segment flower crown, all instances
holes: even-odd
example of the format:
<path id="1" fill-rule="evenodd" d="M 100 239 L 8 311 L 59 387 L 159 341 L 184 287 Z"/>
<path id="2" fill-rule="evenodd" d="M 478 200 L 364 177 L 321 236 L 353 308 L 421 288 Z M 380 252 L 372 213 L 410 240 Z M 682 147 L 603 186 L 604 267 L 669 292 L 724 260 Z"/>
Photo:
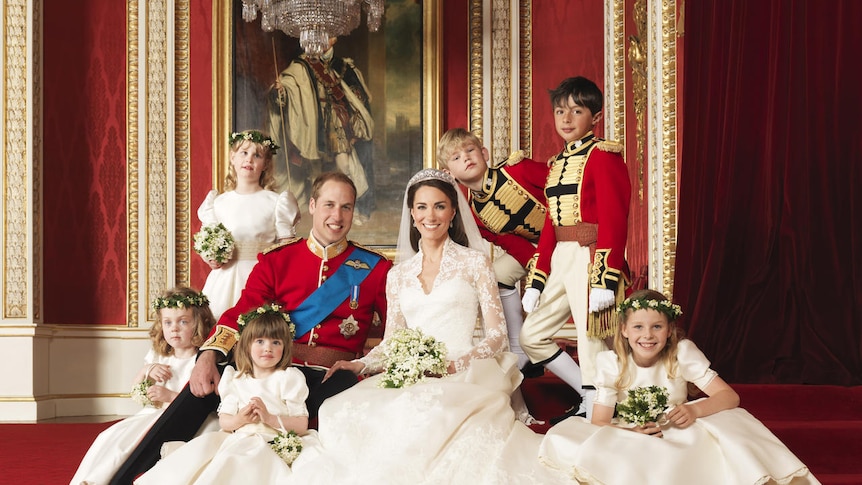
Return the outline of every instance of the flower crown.
<path id="1" fill-rule="evenodd" d="M 617 306 L 617 312 L 622 313 L 629 309 L 636 310 L 634 311 L 645 309 L 654 310 L 663 313 L 667 316 L 669 321 L 673 321 L 682 316 L 682 311 L 680 306 L 675 304 L 668 300 L 659 300 L 644 298 L 636 298 L 638 299 L 627 298 Z"/>
<path id="2" fill-rule="evenodd" d="M 280 147 L 272 140 L 272 138 L 256 130 L 248 130 L 250 131 L 238 132 L 232 132 L 229 137 L 229 143 L 232 148 L 237 142 L 244 141 L 249 141 L 267 147 L 274 156 Z"/>
<path id="3" fill-rule="evenodd" d="M 266 314 L 275 314 L 282 318 L 288 325 L 291 338 L 295 335 L 295 324 L 292 323 L 288 314 L 281 311 L 282 306 L 275 303 L 264 305 L 243 314 L 238 317 L 238 330 L 241 334 L 246 325 L 254 319 Z"/>
<path id="4" fill-rule="evenodd" d="M 201 307 L 209 305 L 209 299 L 202 293 L 194 293 L 190 295 L 180 294 L 174 294 L 168 297 L 158 297 L 153 301 L 152 306 L 155 311 L 158 311 L 165 308 L 177 308 L 182 309 L 190 307 Z"/>
<path id="5" fill-rule="evenodd" d="M 447 172 L 441 170 L 428 168 L 421 170 L 412 176 L 407 185 L 408 188 L 419 182 L 427 180 L 435 179 L 444 181 L 452 185 L 457 188 L 457 183 L 454 177 Z"/>

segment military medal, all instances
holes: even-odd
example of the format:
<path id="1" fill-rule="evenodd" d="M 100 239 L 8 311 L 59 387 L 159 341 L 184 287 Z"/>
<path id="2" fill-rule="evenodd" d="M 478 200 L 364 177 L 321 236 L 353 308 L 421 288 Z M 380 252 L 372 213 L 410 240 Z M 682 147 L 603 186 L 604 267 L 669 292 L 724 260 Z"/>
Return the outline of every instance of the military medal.
<path id="1" fill-rule="evenodd" d="M 344 319 L 339 326 L 340 332 L 344 337 L 348 339 L 357 333 L 359 329 L 359 323 L 355 319 L 352 313 L 348 318 Z"/>
<path id="2" fill-rule="evenodd" d="M 359 290 L 360 288 L 357 284 L 352 287 L 350 298 L 349 307 L 354 310 L 358 308 L 359 304 L 358 302 L 359 298 Z"/>

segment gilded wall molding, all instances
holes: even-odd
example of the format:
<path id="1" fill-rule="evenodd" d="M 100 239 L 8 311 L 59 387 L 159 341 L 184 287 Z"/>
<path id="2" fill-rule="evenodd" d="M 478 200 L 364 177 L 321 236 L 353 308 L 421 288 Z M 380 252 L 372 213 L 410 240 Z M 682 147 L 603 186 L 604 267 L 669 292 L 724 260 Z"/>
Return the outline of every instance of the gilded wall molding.
<path id="1" fill-rule="evenodd" d="M 128 287 L 127 326 L 136 328 L 142 321 L 152 321 L 156 315 L 147 304 L 166 288 L 188 283 L 190 226 L 189 89 L 189 0 L 162 0 L 143 2 L 129 0 L 127 14 L 127 86 L 128 90 L 127 133 L 128 146 L 127 193 Z"/>
<path id="2" fill-rule="evenodd" d="M 605 113 L 604 119 L 605 137 L 609 139 L 624 142 L 626 137 L 625 80 L 625 0 L 605 0 L 604 9 L 604 17 L 605 77 L 604 81 Z"/>
<path id="3" fill-rule="evenodd" d="M 518 125 L 520 129 L 518 146 L 527 156 L 532 157 L 532 29 L 532 0 L 521 0 L 519 4 L 519 34 L 520 44 L 519 57 L 520 61 L 519 68 L 519 111 L 518 115 L 519 119 Z"/>
<path id="4" fill-rule="evenodd" d="M 677 88 L 676 57 L 676 0 L 653 0 L 648 5 L 647 23 L 650 37 L 648 43 L 648 150 L 649 218 L 650 222 L 649 239 L 649 285 L 672 298 L 677 234 L 676 158 L 677 144 L 676 92 Z"/>
<path id="5" fill-rule="evenodd" d="M 176 0 L 174 37 L 176 42 L 174 50 L 175 65 L 174 70 L 174 118 L 176 125 L 174 130 L 175 156 L 175 211 L 176 217 L 174 242 L 175 274 L 175 284 L 190 285 L 191 210 L 190 205 L 190 181 L 191 173 L 190 150 L 190 83 L 189 42 L 190 36 L 189 0 Z"/>
<path id="6" fill-rule="evenodd" d="M 484 97 L 483 84 L 483 29 L 482 0 L 470 0 L 469 11 L 469 85 L 468 89 L 469 95 L 469 130 L 479 138 L 483 139 L 483 101 Z"/>
<path id="7" fill-rule="evenodd" d="M 492 160 L 501 160 L 506 158 L 511 151 L 512 77 L 513 73 L 511 45 L 510 4 L 508 0 L 494 0 L 492 7 L 491 24 L 491 142 L 490 156 Z"/>
<path id="8" fill-rule="evenodd" d="M 146 178 L 147 204 L 146 209 L 147 225 L 146 272 L 147 276 L 146 301 L 152 301 L 161 290 L 161 286 L 169 280 L 165 255 L 174 248 L 168 248 L 168 237 L 167 230 L 172 220 L 168 205 L 169 196 L 168 173 L 168 133 L 169 120 L 166 97 L 171 91 L 168 85 L 167 75 L 168 71 L 168 19 L 165 14 L 166 2 L 162 0 L 151 0 L 146 3 L 147 14 L 146 64 L 147 75 L 146 80 L 146 156 L 141 158 L 146 161 Z M 154 312 L 148 307 L 147 320 L 155 319 Z"/>
<path id="9" fill-rule="evenodd" d="M 138 21 L 138 0 L 128 0 L 127 17 L 127 171 L 127 270 L 127 325 L 131 327 L 137 327 L 139 308 L 139 223 L 139 191 L 138 172 L 139 168 L 138 147 L 139 120 L 138 87 L 139 80 L 138 71 L 139 42 Z"/>
<path id="10" fill-rule="evenodd" d="M 3 237 L 3 320 L 13 324 L 32 323 L 41 318 L 41 118 L 41 3 L 19 0 L 4 2 L 3 23 L 3 89 L 4 109 L 2 115 L 3 173 L 12 175 L 3 177 L 3 214 L 4 220 Z"/>

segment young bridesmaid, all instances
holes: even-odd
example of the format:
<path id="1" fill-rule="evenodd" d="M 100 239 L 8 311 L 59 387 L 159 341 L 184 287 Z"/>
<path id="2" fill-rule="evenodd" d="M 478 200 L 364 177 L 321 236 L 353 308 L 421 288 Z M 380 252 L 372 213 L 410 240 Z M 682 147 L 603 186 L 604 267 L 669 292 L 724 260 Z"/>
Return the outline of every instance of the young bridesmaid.
<path id="1" fill-rule="evenodd" d="M 591 421 L 573 416 L 550 429 L 541 445 L 539 457 L 546 464 L 566 471 L 581 482 L 608 484 L 764 484 L 769 483 L 794 484 L 819 483 L 802 462 L 759 421 L 746 411 L 738 407 L 739 396 L 710 366 L 710 362 L 691 340 L 683 338 L 675 322 L 682 314 L 680 307 L 672 303 L 661 293 L 651 290 L 639 290 L 617 306 L 622 318 L 614 339 L 614 350 L 599 353 L 597 359 L 597 392 Z M 664 389 L 668 397 L 664 412 L 640 425 L 628 424 L 614 417 L 631 390 L 642 391 L 653 386 Z M 688 402 L 689 383 L 700 389 L 707 397 Z"/>
<path id="2" fill-rule="evenodd" d="M 150 331 L 152 346 L 145 357 L 143 366 L 135 377 L 132 397 L 145 405 L 138 413 L 116 423 L 102 432 L 92 444 L 71 481 L 71 485 L 108 483 L 114 474 L 130 454 L 140 439 L 173 400 L 189 379 L 198 349 L 209 333 L 215 322 L 206 297 L 190 288 L 175 287 L 154 300 L 153 307 L 158 316 Z M 211 429 L 218 429 L 214 419 L 204 426 Z"/>
<path id="3" fill-rule="evenodd" d="M 160 461 L 137 480 L 136 484 L 233 483 L 280 483 L 292 474 L 289 465 L 270 447 L 270 442 L 280 433 L 293 432 L 301 436 L 308 435 L 308 413 L 305 402 L 309 392 L 303 373 L 291 366 L 292 352 L 292 324 L 277 304 L 262 306 L 241 316 L 239 320 L 240 337 L 236 347 L 236 372 L 230 365 L 226 368 L 219 384 L 219 393 L 222 399 L 219 409 L 219 420 L 222 430 L 204 434 L 181 446 Z M 304 445 L 317 438 L 312 434 L 303 438 Z"/>
<path id="4" fill-rule="evenodd" d="M 279 241 L 295 236 L 295 225 L 299 222 L 300 213 L 296 198 L 289 190 L 279 194 L 269 189 L 273 184 L 273 156 L 279 148 L 270 137 L 256 130 L 249 130 L 230 134 L 230 162 L 225 182 L 225 192 L 219 195 L 215 190 L 210 192 L 198 210 L 198 216 L 203 226 L 223 224 L 233 237 L 235 242 L 233 257 L 225 263 L 203 259 L 212 269 L 202 290 L 210 300 L 210 306 L 217 321 L 225 310 L 232 307 L 237 301 L 260 252 Z"/>

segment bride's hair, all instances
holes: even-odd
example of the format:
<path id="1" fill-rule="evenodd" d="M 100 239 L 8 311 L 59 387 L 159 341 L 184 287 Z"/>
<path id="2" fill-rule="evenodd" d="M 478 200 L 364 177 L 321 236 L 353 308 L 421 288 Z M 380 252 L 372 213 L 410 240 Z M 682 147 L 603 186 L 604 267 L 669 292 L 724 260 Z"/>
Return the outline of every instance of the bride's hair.
<path id="1" fill-rule="evenodd" d="M 396 252 L 396 263 L 404 262 L 419 252 L 419 232 L 413 225 L 411 210 L 416 191 L 423 186 L 430 186 L 441 190 L 451 202 L 456 211 L 452 224 L 448 231 L 450 239 L 459 244 L 482 252 L 488 257 L 490 253 L 490 244 L 482 238 L 473 216 L 471 207 L 452 175 L 442 170 L 429 168 L 421 170 L 412 176 L 405 189 Z"/>
<path id="2" fill-rule="evenodd" d="M 455 186 L 451 183 L 440 178 L 427 178 L 414 183 L 408 187 L 407 194 L 407 207 L 412 209 L 415 198 L 415 195 L 419 188 L 426 186 L 436 188 L 445 194 L 453 208 L 456 208 L 456 214 L 448 230 L 449 236 L 453 241 L 465 247 L 469 247 L 469 242 L 465 232 L 464 226 L 458 210 L 458 197 Z M 414 251 L 418 251 L 418 242 L 421 236 L 417 228 L 411 225 L 410 230 L 410 244 Z"/>

